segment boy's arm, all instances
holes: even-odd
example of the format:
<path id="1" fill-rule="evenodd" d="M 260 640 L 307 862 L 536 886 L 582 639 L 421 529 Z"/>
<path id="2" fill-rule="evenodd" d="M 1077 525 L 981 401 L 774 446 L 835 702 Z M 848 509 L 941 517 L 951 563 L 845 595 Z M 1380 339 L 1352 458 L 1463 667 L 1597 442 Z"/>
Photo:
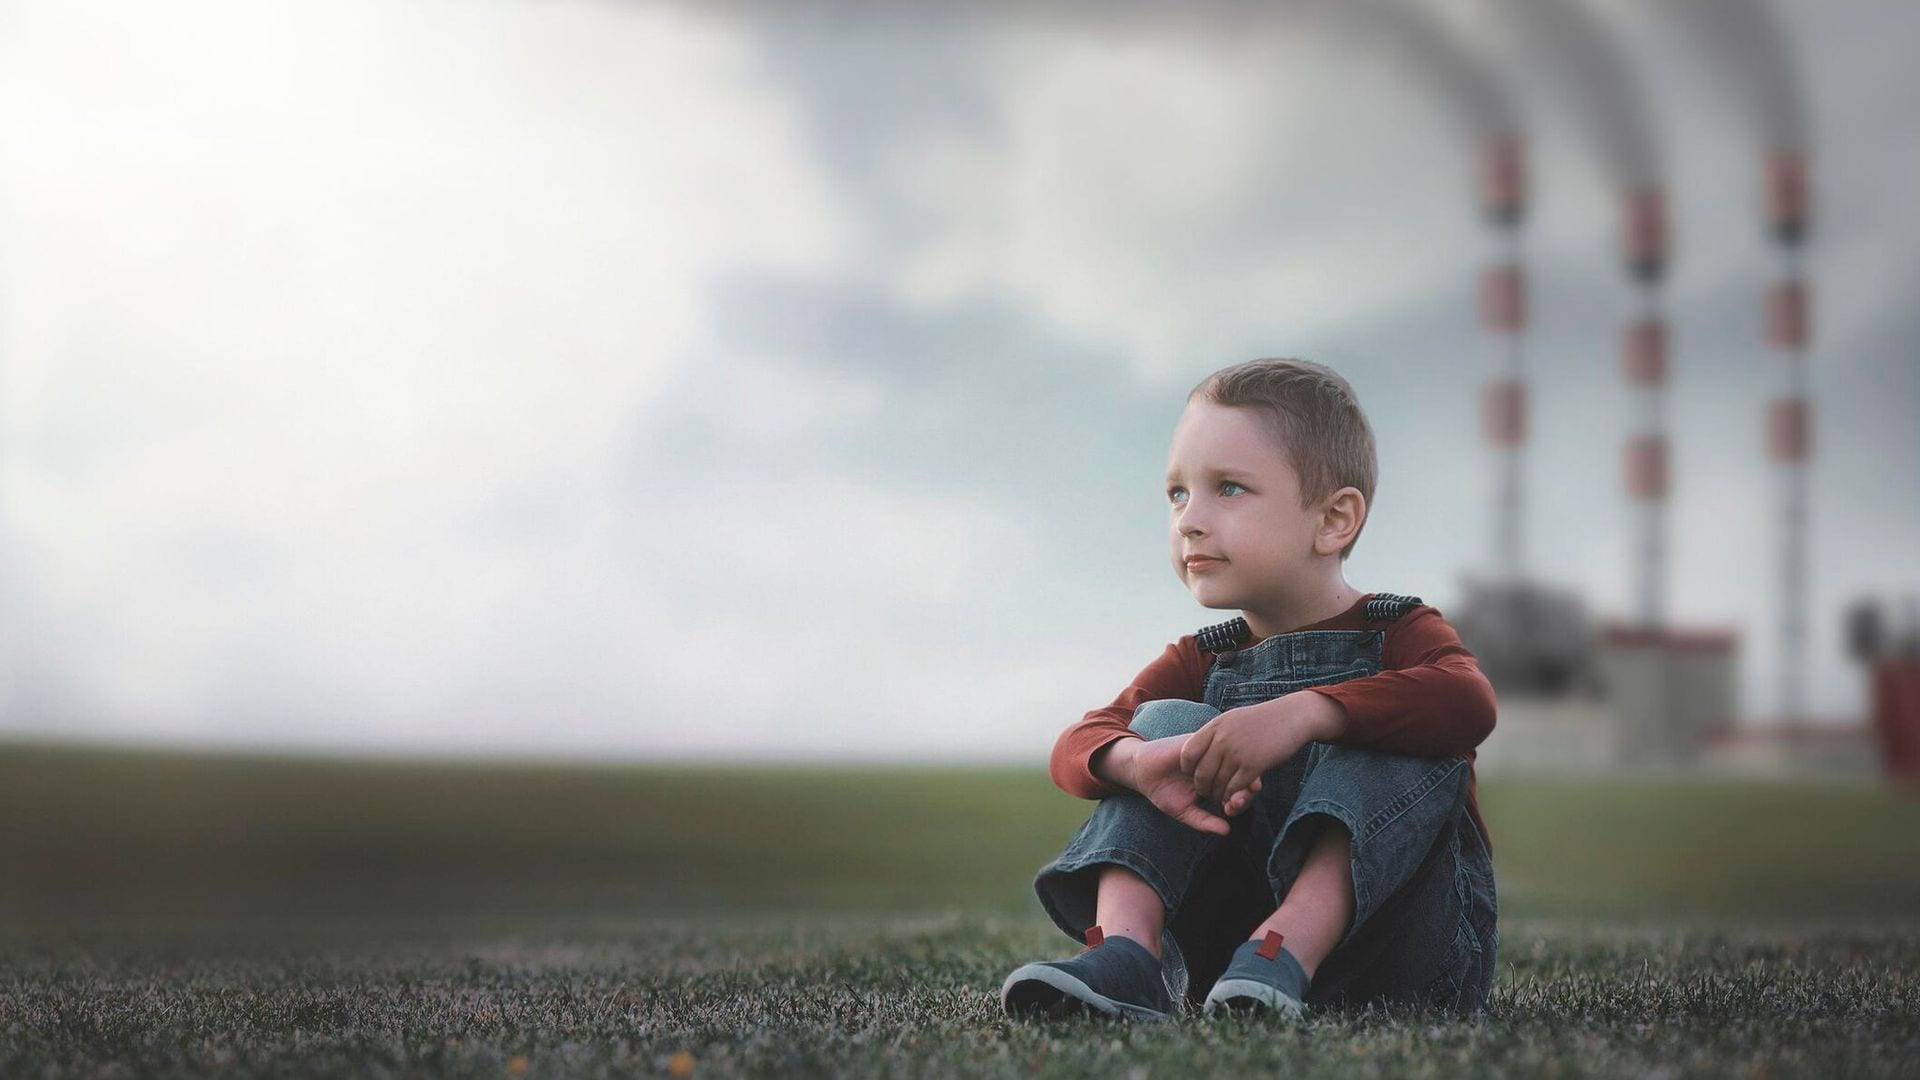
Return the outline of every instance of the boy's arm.
<path id="1" fill-rule="evenodd" d="M 1381 673 L 1311 690 L 1334 701 L 1343 717 L 1329 726 L 1336 744 L 1422 756 L 1441 757 L 1467 754 L 1486 738 L 1494 728 L 1496 708 L 1494 690 L 1450 624 L 1432 607 L 1422 607 L 1407 615 L 1388 632 Z"/>
<path id="2" fill-rule="evenodd" d="M 1126 760 L 1114 761 L 1108 748 L 1120 740 L 1141 738 L 1128 728 L 1135 710 L 1146 701 L 1165 699 L 1201 700 L 1208 665 L 1190 634 L 1165 648 L 1109 705 L 1092 710 L 1058 737 L 1049 761 L 1050 777 L 1062 790 L 1077 797 L 1095 799 L 1132 790 L 1114 781 L 1126 772 L 1112 769 Z"/>

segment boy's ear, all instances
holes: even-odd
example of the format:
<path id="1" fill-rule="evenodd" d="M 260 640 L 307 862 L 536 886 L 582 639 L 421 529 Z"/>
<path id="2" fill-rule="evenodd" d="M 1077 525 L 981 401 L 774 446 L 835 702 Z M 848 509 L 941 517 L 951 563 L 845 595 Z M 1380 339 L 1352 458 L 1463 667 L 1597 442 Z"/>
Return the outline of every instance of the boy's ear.
<path id="1" fill-rule="evenodd" d="M 1349 486 L 1337 490 L 1324 504 L 1322 520 L 1314 541 L 1314 549 L 1317 554 L 1328 555 L 1337 554 L 1354 540 L 1364 522 L 1367 511 L 1366 499 L 1357 488 Z"/>

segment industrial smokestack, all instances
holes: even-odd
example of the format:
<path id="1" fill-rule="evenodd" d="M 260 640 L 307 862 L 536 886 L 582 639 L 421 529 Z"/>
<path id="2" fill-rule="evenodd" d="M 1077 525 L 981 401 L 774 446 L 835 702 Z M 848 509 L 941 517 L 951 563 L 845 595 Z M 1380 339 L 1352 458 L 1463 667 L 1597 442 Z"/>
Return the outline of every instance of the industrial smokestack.
<path id="1" fill-rule="evenodd" d="M 1524 142 L 1515 134 L 1501 134 L 1483 144 L 1481 154 L 1481 186 L 1483 213 L 1493 232 L 1493 263 L 1483 271 L 1480 294 L 1482 324 L 1491 342 L 1491 375 L 1482 395 L 1482 429 L 1495 461 L 1493 563 L 1497 575 L 1524 577 L 1524 452 L 1529 432 L 1528 388 L 1523 335 L 1527 325 L 1527 289 L 1520 254 L 1520 230 L 1526 207 Z"/>
<path id="2" fill-rule="evenodd" d="M 1667 503 L 1671 474 L 1664 392 L 1671 364 L 1659 291 L 1669 261 L 1662 168 L 1652 113 L 1640 82 L 1609 30 L 1575 0 L 1477 0 L 1488 31 L 1507 40 L 1516 60 L 1548 85 L 1574 120 L 1621 201 L 1622 254 L 1635 292 L 1626 332 L 1626 379 L 1635 404 L 1624 459 L 1625 483 L 1634 514 L 1634 622 L 1652 628 L 1666 621 Z"/>
<path id="3" fill-rule="evenodd" d="M 1809 206 L 1809 177 L 1805 153 L 1801 149 L 1775 149 L 1769 154 L 1765 164 L 1765 211 L 1770 231 L 1777 242 L 1786 247 L 1796 247 L 1805 239 Z"/>
<path id="4" fill-rule="evenodd" d="M 1623 336 L 1623 375 L 1633 401 L 1624 470 L 1626 490 L 1634 506 L 1635 621 L 1650 628 L 1664 625 L 1667 615 L 1665 590 L 1669 550 L 1667 505 L 1671 483 L 1671 458 L 1665 400 L 1670 368 L 1667 332 L 1660 289 L 1667 265 L 1667 228 L 1663 189 L 1650 186 L 1627 192 L 1622 206 L 1622 253 L 1635 289 L 1634 307 Z"/>
<path id="5" fill-rule="evenodd" d="M 1805 714 L 1804 679 L 1807 633 L 1809 478 L 1812 438 L 1808 364 L 1811 323 L 1811 292 L 1802 274 L 1800 252 L 1808 227 L 1808 187 L 1804 155 L 1796 151 L 1776 152 L 1766 164 L 1768 225 L 1776 243 L 1779 276 L 1766 295 L 1766 335 L 1775 373 L 1776 396 L 1769 402 L 1765 430 L 1766 450 L 1775 467 L 1779 524 L 1779 607 L 1777 667 L 1779 711 L 1789 722 Z"/>
<path id="6" fill-rule="evenodd" d="M 1479 295 L 1481 322 L 1489 342 L 1488 374 L 1481 398 L 1482 431 L 1489 448 L 1494 482 L 1489 558 L 1496 578 L 1524 577 L 1525 463 L 1529 406 L 1524 332 L 1527 324 L 1527 290 L 1521 256 L 1521 236 L 1527 208 L 1526 150 L 1515 97 L 1507 83 L 1496 77 L 1483 55 L 1465 45 L 1457 33 L 1428 7 L 1405 0 L 1338 0 L 1316 8 L 1337 27 L 1354 33 L 1357 39 L 1447 106 L 1448 113 L 1478 149 L 1478 186 L 1482 212 L 1490 233 L 1490 259 L 1481 272 Z"/>
<path id="7" fill-rule="evenodd" d="M 1778 713 L 1788 723 L 1804 717 L 1808 591 L 1809 466 L 1813 447 L 1808 367 L 1812 304 L 1800 261 L 1810 221 L 1809 117 L 1804 83 L 1786 32 L 1770 0 L 1689 0 L 1685 4 L 1642 0 L 1649 12 L 1679 28 L 1749 124 L 1762 159 L 1766 229 L 1774 244 L 1777 268 L 1765 301 L 1766 337 L 1775 391 L 1764 418 L 1764 448 L 1776 471 L 1778 604 L 1776 667 Z"/>

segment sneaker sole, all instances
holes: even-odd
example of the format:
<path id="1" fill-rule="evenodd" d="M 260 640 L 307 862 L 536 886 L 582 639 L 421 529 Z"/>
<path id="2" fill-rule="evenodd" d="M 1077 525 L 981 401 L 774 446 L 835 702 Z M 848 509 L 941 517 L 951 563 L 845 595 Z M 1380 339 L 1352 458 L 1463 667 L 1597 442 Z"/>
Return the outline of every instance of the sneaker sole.
<path id="1" fill-rule="evenodd" d="M 1002 1005 L 1009 1016 L 1057 1019 L 1093 1015 L 1117 1019 L 1152 1020 L 1173 1020 L 1172 1014 L 1111 998 L 1097 992 L 1081 980 L 1066 972 L 1041 964 L 1030 964 L 1017 969 L 1008 976 L 1001 989 Z"/>
<path id="2" fill-rule="evenodd" d="M 1215 984 L 1205 1000 L 1204 1011 L 1207 1016 L 1222 1012 L 1238 1015 L 1273 1015 L 1288 1019 L 1295 1019 L 1304 1015 L 1304 1005 L 1276 987 L 1250 979 L 1224 979 Z"/>

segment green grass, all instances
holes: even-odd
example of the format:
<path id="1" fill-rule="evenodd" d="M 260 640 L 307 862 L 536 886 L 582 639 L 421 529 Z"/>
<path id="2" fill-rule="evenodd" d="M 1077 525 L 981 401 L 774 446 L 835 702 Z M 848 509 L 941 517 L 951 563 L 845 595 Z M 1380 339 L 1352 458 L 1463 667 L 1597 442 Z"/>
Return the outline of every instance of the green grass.
<path id="1" fill-rule="evenodd" d="M 663 1075 L 681 1053 L 706 1075 L 1158 1075 L 1287 1071 L 1319 1075 L 1913 1075 L 1920 1052 L 1920 800 L 1869 786 L 1660 781 L 1482 781 L 1503 905 L 1499 971 L 1487 1015 L 1467 1022 L 1415 1011 L 1326 1013 L 1295 1029 L 1187 1020 L 1162 1028 L 1004 1021 L 995 994 L 1005 972 L 1025 960 L 1073 951 L 1037 910 L 1029 880 L 1091 807 L 1053 791 L 1040 770 L 577 768 L 280 760 L 12 746 L 0 760 L 0 1077 L 250 1074 Z"/>

